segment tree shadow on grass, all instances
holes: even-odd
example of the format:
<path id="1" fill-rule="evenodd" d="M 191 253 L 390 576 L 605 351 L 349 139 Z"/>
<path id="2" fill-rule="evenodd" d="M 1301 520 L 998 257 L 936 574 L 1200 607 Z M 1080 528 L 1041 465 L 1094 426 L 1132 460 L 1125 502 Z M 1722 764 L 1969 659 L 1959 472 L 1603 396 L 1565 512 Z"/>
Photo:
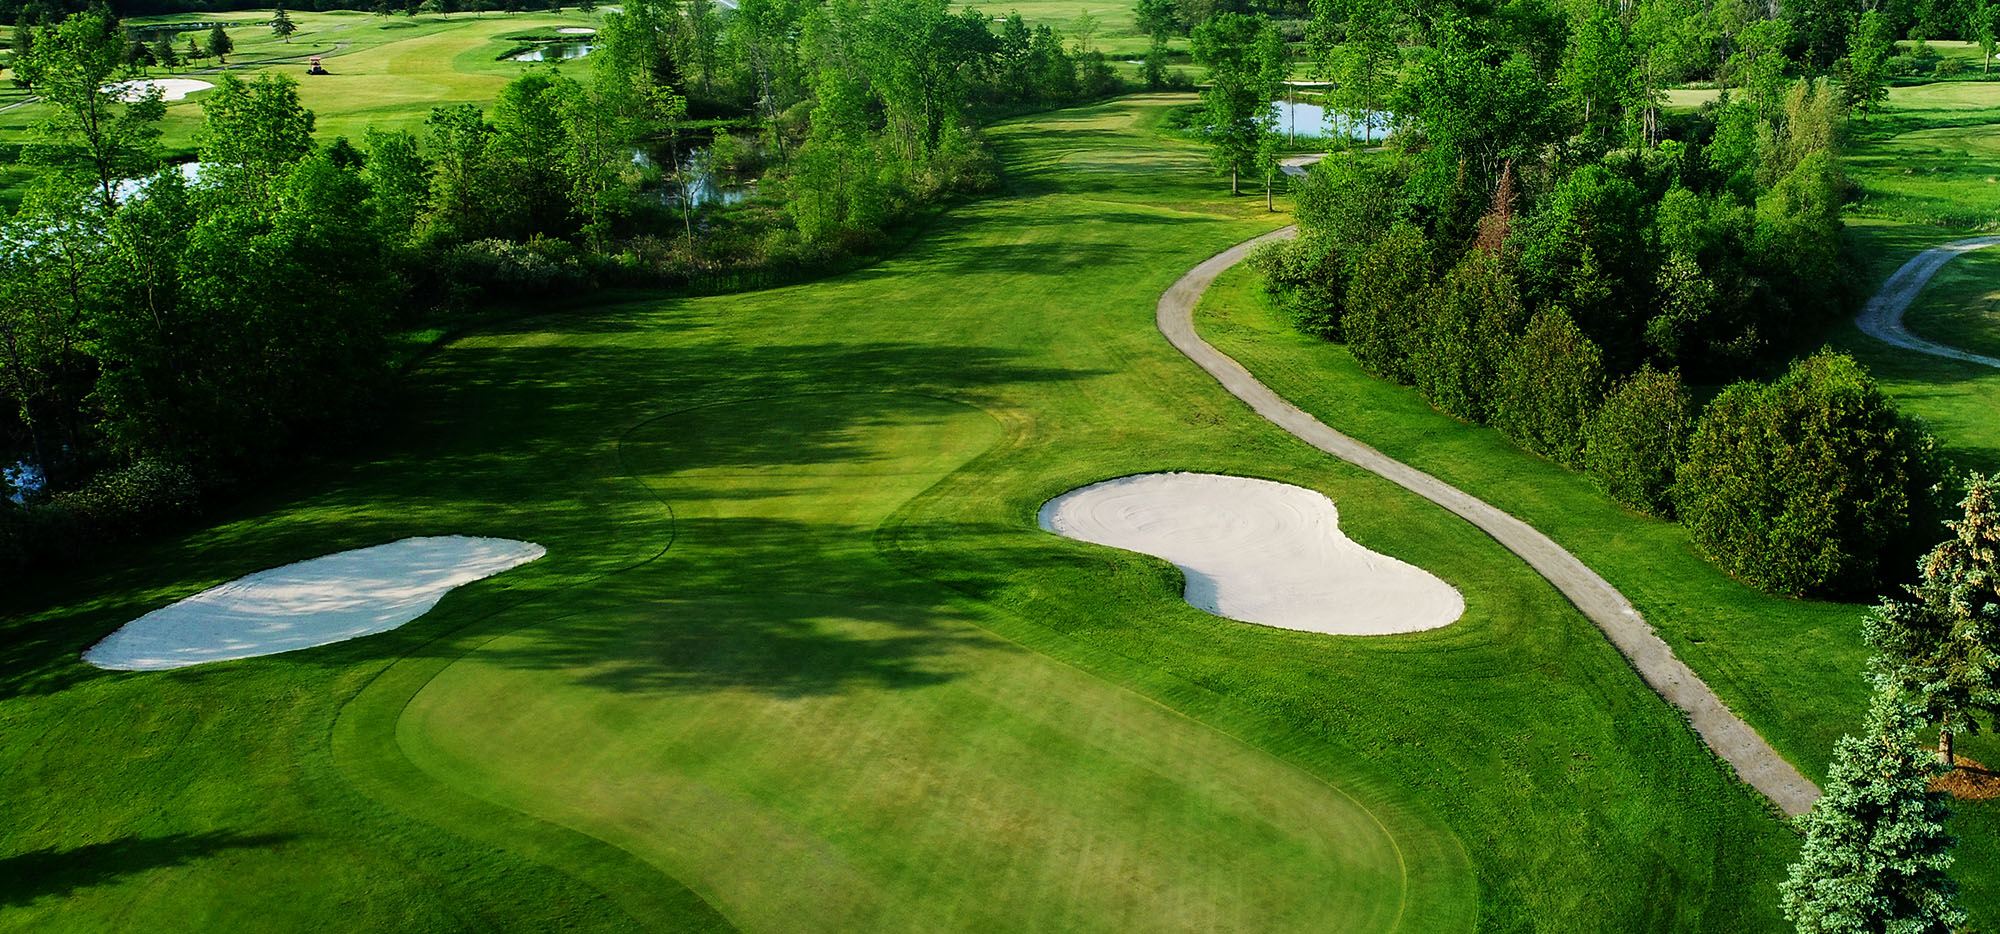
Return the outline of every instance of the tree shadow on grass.
<path id="1" fill-rule="evenodd" d="M 641 346 L 652 331 L 677 326 L 678 316 L 657 312 L 607 322 L 562 318 L 510 324 L 480 341 L 449 349 L 407 394 L 407 415 L 353 458 L 214 517 L 215 525 L 244 524 L 228 536 L 206 531 L 110 556 L 87 573 L 23 585 L 6 599 L 9 606 L 32 608 L 0 624 L 0 698 L 57 693 L 86 680 L 115 676 L 81 663 L 78 653 L 124 623 L 154 608 L 232 576 L 411 534 L 502 534 L 511 516 L 575 528 L 632 551 L 667 529 L 665 506 L 650 498 L 613 515 L 601 500 L 578 492 L 586 483 L 635 484 L 629 479 L 579 473 L 607 469 L 605 458 L 625 432 L 669 413 L 705 405 L 815 394 L 852 394 L 847 403 L 721 444 L 716 435 L 685 433 L 671 437 L 677 466 L 793 470 L 852 461 L 860 455 L 853 438 L 908 410 L 908 392 L 975 396 L 995 386 L 1092 378 L 1102 371 L 1043 365 L 1005 348 L 890 340 L 753 344 L 739 340 Z M 458 528 L 438 527 L 438 516 L 456 516 Z"/>
<path id="2" fill-rule="evenodd" d="M 280 833 L 246 835 L 226 830 L 151 837 L 133 837 L 63 849 L 47 848 L 0 858 L 0 907 L 22 906 L 45 897 L 66 897 L 81 890 L 113 882 L 121 877 L 150 870 L 184 865 L 225 850 L 274 847 L 295 839 L 295 835 Z"/>

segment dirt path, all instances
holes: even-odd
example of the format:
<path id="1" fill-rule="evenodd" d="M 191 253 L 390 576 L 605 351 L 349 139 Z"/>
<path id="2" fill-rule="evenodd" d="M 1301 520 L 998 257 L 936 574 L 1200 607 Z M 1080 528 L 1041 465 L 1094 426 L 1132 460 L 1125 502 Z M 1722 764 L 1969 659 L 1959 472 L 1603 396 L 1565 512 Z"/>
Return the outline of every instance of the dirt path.
<path id="1" fill-rule="evenodd" d="M 1265 243 L 1296 236 L 1296 227 L 1288 227 L 1237 245 L 1193 268 L 1162 296 L 1157 307 L 1157 326 L 1170 342 L 1256 412 L 1311 445 L 1387 479 L 1447 509 L 1482 529 L 1544 576 L 1600 628 L 1654 690 L 1685 713 L 1694 729 L 1715 753 L 1733 766 L 1740 777 L 1791 815 L 1806 812 L 1819 794 L 1818 789 L 1774 750 L 1751 727 L 1727 709 L 1708 686 L 1683 663 L 1615 588 L 1551 539 L 1509 514 L 1330 428 L 1276 394 L 1235 361 L 1196 336 L 1192 320 L 1193 310 L 1212 279 Z"/>
<path id="2" fill-rule="evenodd" d="M 2000 243 L 2000 236 L 1984 236 L 1947 243 L 1922 252 L 1895 271 L 1856 317 L 1855 324 L 1864 333 L 1895 346 L 1937 356 L 2000 368 L 2000 359 L 1970 352 L 1925 340 L 1909 332 L 1903 324 L 1903 314 L 1935 273 L 1947 263 L 1965 252 Z"/>

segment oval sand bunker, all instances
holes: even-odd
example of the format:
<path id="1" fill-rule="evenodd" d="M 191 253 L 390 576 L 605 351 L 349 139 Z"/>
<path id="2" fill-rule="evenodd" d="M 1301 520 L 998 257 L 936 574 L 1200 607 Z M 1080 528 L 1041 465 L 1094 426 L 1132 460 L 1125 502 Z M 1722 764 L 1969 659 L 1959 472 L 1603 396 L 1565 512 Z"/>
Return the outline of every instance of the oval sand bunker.
<path id="1" fill-rule="evenodd" d="M 1235 620 L 1297 630 L 1356 635 L 1403 633 L 1437 628 L 1458 620 L 1464 609 L 1463 595 L 1433 574 L 1350 541 L 1338 528 L 1338 512 L 1332 500 L 1315 491 L 1266 480 L 1198 473 L 1158 473 L 1119 478 L 1076 489 L 1048 501 L 1038 513 L 1041 527 L 1066 537 L 1160 557 L 1180 567 L 1186 576 L 1185 600 L 1195 607 Z"/>
<path id="2" fill-rule="evenodd" d="M 116 670 L 164 670 L 215 661 L 261 656 L 333 643 L 397 628 L 429 611 L 449 590 L 543 557 L 543 546 L 509 539 L 443 536 L 409 538 L 386 544 L 336 553 L 252 574 L 199 593 L 130 622 L 83 653 L 84 660 L 99 667 Z"/>

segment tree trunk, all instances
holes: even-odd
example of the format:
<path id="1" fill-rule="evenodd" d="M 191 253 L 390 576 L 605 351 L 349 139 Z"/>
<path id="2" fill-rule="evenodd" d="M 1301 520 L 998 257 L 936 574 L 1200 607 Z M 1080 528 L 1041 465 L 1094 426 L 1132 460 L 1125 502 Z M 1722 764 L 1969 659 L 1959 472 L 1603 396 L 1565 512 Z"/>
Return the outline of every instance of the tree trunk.
<path id="1" fill-rule="evenodd" d="M 1238 184 L 1238 170 L 1232 167 L 1232 197 L 1236 196 L 1240 194 Z"/>
<path id="2" fill-rule="evenodd" d="M 1266 182 L 1267 208 L 1267 212 L 1274 212 L 1273 192 L 1272 177 L 1271 173 L 1267 173 Z"/>
<path id="3" fill-rule="evenodd" d="M 1955 756 L 1953 746 L 1953 735 L 1948 722 L 1941 729 L 1938 752 L 1940 762 L 1948 769 L 1955 768 Z"/>

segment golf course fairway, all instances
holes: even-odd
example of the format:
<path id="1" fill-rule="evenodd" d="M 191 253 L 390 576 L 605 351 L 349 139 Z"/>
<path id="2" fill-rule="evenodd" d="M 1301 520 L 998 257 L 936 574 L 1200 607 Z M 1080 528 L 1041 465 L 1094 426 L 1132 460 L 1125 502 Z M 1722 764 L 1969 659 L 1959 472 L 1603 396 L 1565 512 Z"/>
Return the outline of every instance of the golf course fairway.
<path id="1" fill-rule="evenodd" d="M 312 468 L 190 533 L 118 554 L 95 570 L 6 596 L 0 761 L 11 818 L 0 830 L 0 928 L 269 930 L 553 929 L 744 930 L 1779 931 L 1772 890 L 1795 839 L 1554 589 L 1490 538 L 1427 501 L 1311 449 L 1253 415 L 1159 337 L 1152 320 L 1160 293 L 1204 258 L 1288 221 L 1203 171 L 1197 144 L 1157 129 L 1168 109 L 1192 98 L 1163 94 L 1036 116 L 988 130 L 1007 169 L 1002 193 L 952 208 L 892 259 L 840 277 L 782 289 L 693 299 L 649 297 L 513 320 L 450 343 L 413 372 L 393 423 L 351 457 Z M 1041 503 L 1090 482 L 1159 470 L 1217 473 L 1289 483 L 1330 497 L 1354 542 L 1431 572 L 1464 595 L 1464 618 L 1428 632 L 1345 638 L 1234 622 L 1187 605 L 1181 574 L 1163 560 L 1060 538 L 1035 525 Z M 543 544 L 547 558 L 450 592 L 431 612 L 392 631 L 319 648 L 161 673 L 102 673 L 77 654 L 126 621 L 227 579 L 343 549 L 432 533 L 503 537 Z"/>

